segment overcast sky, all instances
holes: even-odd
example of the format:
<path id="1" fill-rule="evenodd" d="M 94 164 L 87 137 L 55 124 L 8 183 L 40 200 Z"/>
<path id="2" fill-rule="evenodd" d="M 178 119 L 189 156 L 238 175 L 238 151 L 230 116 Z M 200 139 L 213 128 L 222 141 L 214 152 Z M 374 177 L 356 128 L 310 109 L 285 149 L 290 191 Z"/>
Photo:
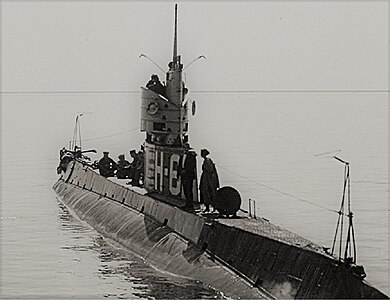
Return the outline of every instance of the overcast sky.
<path id="1" fill-rule="evenodd" d="M 388 2 L 314 2 L 277 2 L 203 2 L 179 3 L 178 48 L 185 64 L 202 54 L 208 57 L 206 61 L 200 60 L 185 71 L 193 90 L 230 90 L 263 89 L 267 90 L 300 89 L 388 89 L 388 25 L 389 15 Z M 143 3 L 127 2 L 98 2 L 82 3 L 72 2 L 38 3 L 32 2 L 2 2 L 2 75 L 3 91 L 92 90 L 138 90 L 140 85 L 144 85 L 145 73 L 162 73 L 145 59 L 138 59 L 141 53 L 147 54 L 165 69 L 172 55 L 174 2 L 149 2 Z"/>
<path id="2" fill-rule="evenodd" d="M 213 141 L 213 135 L 205 135 L 202 131 L 214 121 L 207 110 L 211 102 L 211 94 L 190 94 L 196 91 L 257 90 L 389 90 L 388 48 L 389 2 L 306 2 L 287 3 L 277 2 L 202 2 L 178 3 L 178 51 L 185 65 L 200 55 L 205 55 L 207 59 L 197 61 L 184 71 L 190 93 L 188 97 L 199 101 L 199 114 L 206 119 L 191 120 L 190 130 L 196 129 L 198 134 Z M 141 53 L 146 54 L 165 70 L 172 57 L 174 2 L 91 2 L 87 3 L 69 2 L 30 2 L 2 2 L 2 92 L 36 91 L 41 92 L 76 91 L 139 91 L 139 87 L 145 85 L 152 73 L 165 77 L 159 69 L 144 58 L 139 58 Z M 13 149 L 27 145 L 43 155 L 42 148 L 56 157 L 58 148 L 71 138 L 74 119 L 77 113 L 94 112 L 83 118 L 83 138 L 91 138 L 116 134 L 139 126 L 139 94 L 2 94 L 2 128 L 3 144 L 10 154 Z M 314 113 L 306 104 L 299 102 L 303 94 L 289 94 L 278 104 L 274 97 L 268 104 L 301 122 Z M 373 109 L 383 113 L 385 93 L 363 94 L 365 111 Z M 328 106 L 330 110 L 337 110 L 345 97 L 341 94 L 332 94 L 332 102 Z M 234 99 L 238 107 L 249 100 L 240 95 L 228 94 L 217 99 Z M 138 144 L 143 140 L 143 134 L 136 130 L 123 138 Z M 265 109 L 265 101 L 258 101 L 252 110 L 256 120 L 256 113 Z M 371 126 L 377 118 L 381 124 L 388 124 L 388 118 L 382 116 L 371 118 Z M 271 114 L 268 119 L 261 122 L 261 127 L 273 126 L 273 118 Z M 291 140 L 295 143 L 302 130 L 296 130 Z M 347 129 L 358 136 L 357 126 L 351 126 Z M 318 143 L 308 143 L 306 137 L 304 146 L 313 147 Z M 321 147 L 312 151 L 327 151 L 329 147 Z M 387 132 L 389 126 L 381 126 L 381 133 Z M 107 114 L 113 117 L 107 122 L 102 122 Z M 315 126 L 315 122 L 308 123 L 300 127 Z M 104 140 L 101 146 L 107 149 L 108 141 Z M 291 139 L 286 132 L 284 138 Z M 98 147 L 93 140 L 91 146 Z"/>

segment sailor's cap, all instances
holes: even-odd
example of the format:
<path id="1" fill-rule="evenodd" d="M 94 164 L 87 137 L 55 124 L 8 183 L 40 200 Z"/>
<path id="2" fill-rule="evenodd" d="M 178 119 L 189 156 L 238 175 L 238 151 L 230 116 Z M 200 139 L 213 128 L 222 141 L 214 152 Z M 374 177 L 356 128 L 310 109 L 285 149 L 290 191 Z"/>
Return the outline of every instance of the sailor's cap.
<path id="1" fill-rule="evenodd" d="M 201 149 L 201 155 L 203 152 L 206 156 L 207 155 L 211 153 L 206 149 Z"/>

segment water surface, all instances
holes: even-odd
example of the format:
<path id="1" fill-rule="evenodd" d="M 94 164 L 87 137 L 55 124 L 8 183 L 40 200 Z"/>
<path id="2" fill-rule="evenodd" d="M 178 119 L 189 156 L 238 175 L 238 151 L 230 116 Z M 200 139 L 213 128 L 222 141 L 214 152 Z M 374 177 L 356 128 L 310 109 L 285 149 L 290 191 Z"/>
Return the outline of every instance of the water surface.
<path id="1" fill-rule="evenodd" d="M 258 215 L 301 235 L 320 245 L 331 246 L 341 199 L 344 166 L 330 156 L 337 155 L 351 164 L 351 195 L 359 263 L 365 266 L 368 281 L 389 295 L 389 258 L 388 238 L 389 234 L 388 121 L 388 103 L 386 97 L 380 94 L 347 95 L 341 94 L 311 95 L 301 94 L 222 95 L 193 93 L 188 96 L 197 102 L 197 114 L 190 118 L 190 144 L 197 150 L 207 147 L 218 168 L 222 185 L 232 185 L 241 193 L 245 210 L 249 198 L 256 201 Z M 200 283 L 159 272 L 134 255 L 110 244 L 86 224 L 75 217 L 56 198 L 52 186 L 56 180 L 55 169 L 58 163 L 58 152 L 72 137 L 74 119 L 77 113 L 84 112 L 81 122 L 84 148 L 95 148 L 100 152 L 91 159 L 99 159 L 103 150 L 108 150 L 114 159 L 121 153 L 128 155 L 130 149 L 138 149 L 145 135 L 139 132 L 139 95 L 76 95 L 71 97 L 64 95 L 40 95 L 22 96 L 12 95 L 3 98 L 2 201 L 1 234 L 2 238 L 2 298 L 116 298 L 148 299 L 179 298 L 213 298 L 221 295 Z M 327 155 L 317 156 L 326 152 L 333 152 Z M 23 119 L 18 117 L 23 111 Z"/>

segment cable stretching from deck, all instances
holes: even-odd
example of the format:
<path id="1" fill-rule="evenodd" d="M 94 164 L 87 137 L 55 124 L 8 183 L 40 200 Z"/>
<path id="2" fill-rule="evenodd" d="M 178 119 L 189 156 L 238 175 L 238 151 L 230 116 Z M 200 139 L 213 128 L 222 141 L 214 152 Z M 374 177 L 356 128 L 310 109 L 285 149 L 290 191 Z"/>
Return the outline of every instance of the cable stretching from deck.
<path id="1" fill-rule="evenodd" d="M 244 179 L 254 183 L 265 188 L 281 194 L 289 197 L 302 202 L 309 204 L 327 211 L 332 212 L 339 214 L 339 211 L 334 210 L 321 205 L 317 204 L 313 202 L 282 191 L 270 186 L 264 184 L 239 174 L 228 169 L 218 164 L 216 164 L 218 167 L 223 169 L 231 173 Z"/>

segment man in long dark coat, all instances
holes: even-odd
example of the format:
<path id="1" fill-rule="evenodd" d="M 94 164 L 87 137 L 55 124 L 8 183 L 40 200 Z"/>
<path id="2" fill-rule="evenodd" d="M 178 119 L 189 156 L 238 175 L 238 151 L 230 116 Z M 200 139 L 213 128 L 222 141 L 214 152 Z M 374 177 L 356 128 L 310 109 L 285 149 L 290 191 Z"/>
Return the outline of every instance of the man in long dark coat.
<path id="1" fill-rule="evenodd" d="M 211 159 L 206 156 L 211 153 L 206 149 L 201 149 L 201 157 L 204 159 L 202 167 L 202 173 L 200 181 L 200 202 L 205 204 L 205 212 L 210 212 L 210 205 L 214 206 L 216 195 L 217 190 L 219 187 L 219 179 L 217 171 L 215 165 Z"/>
<path id="2" fill-rule="evenodd" d="M 184 195 L 185 195 L 186 203 L 185 209 L 188 210 L 192 210 L 194 209 L 193 204 L 193 184 L 194 180 L 196 177 L 196 154 L 193 150 L 189 150 L 184 161 L 184 163 L 182 163 L 182 158 L 180 161 L 180 166 L 181 168 L 179 173 L 181 178 L 181 183 L 183 187 Z"/>

